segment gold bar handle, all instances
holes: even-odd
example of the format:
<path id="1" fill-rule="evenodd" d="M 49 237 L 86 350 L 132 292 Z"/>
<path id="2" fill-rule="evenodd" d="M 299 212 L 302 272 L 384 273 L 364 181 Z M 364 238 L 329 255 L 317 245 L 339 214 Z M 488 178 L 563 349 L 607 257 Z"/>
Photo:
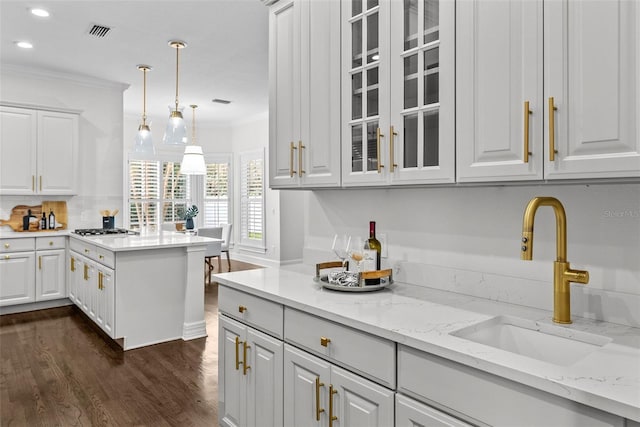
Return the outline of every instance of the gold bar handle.
<path id="1" fill-rule="evenodd" d="M 250 347 L 247 342 L 248 341 L 244 341 L 243 344 L 243 375 L 245 375 L 246 377 L 247 372 L 250 368 L 250 367 L 247 362 L 247 349 L 250 348 Z"/>
<path id="2" fill-rule="evenodd" d="M 35 177 L 36 176 L 32 175 L 32 190 L 34 193 L 36 189 L 35 188 Z"/>
<path id="3" fill-rule="evenodd" d="M 558 152 L 555 148 L 555 111 L 557 111 L 557 107 L 555 107 L 554 102 L 554 97 L 549 97 L 548 103 L 549 115 L 549 161 L 555 161 L 555 154 Z"/>
<path id="4" fill-rule="evenodd" d="M 290 177 L 293 178 L 293 177 L 296 173 L 296 170 L 294 170 L 294 150 L 296 150 L 297 149 L 293 141 L 291 141 L 290 146 Z"/>
<path id="5" fill-rule="evenodd" d="M 325 347 L 328 347 L 328 345 L 331 341 L 331 339 L 326 337 L 321 337 L 320 340 L 321 345 Z"/>
<path id="6" fill-rule="evenodd" d="M 235 339 L 235 369 L 238 370 L 239 370 L 239 365 L 243 362 L 240 362 L 239 357 L 239 346 L 241 342 L 238 336 L 236 336 Z"/>
<path id="7" fill-rule="evenodd" d="M 88 281 L 88 265 L 86 264 L 84 264 L 84 280 L 87 281 Z"/>
<path id="8" fill-rule="evenodd" d="M 298 171 L 299 177 L 302 177 L 302 175 L 307 172 L 303 169 L 303 155 L 302 150 L 307 147 L 301 143 L 303 142 L 299 140 L 298 145 Z"/>
<path id="9" fill-rule="evenodd" d="M 390 129 L 390 172 L 394 172 L 395 168 L 399 167 L 398 166 L 395 162 L 394 143 L 394 136 L 398 135 L 398 133 L 394 131 L 394 126 L 391 126 Z"/>
<path id="10" fill-rule="evenodd" d="M 529 150 L 529 117 L 532 113 L 531 109 L 530 111 L 529 101 L 525 101 L 524 104 L 524 150 L 523 159 L 524 163 L 528 163 L 531 153 Z"/>
<path id="11" fill-rule="evenodd" d="M 42 256 L 39 256 L 38 259 L 38 264 L 40 271 L 42 268 Z"/>
<path id="12" fill-rule="evenodd" d="M 377 153 L 377 173 L 381 173 L 381 169 L 385 166 L 381 164 L 381 160 L 380 156 L 381 152 L 381 138 L 385 136 L 381 133 L 381 130 L 378 126 L 376 133 Z"/>
<path id="13" fill-rule="evenodd" d="M 337 394 L 337 390 L 333 389 L 333 385 L 330 385 L 329 392 L 329 427 L 333 427 L 333 421 L 339 420 L 338 419 L 338 417 L 334 415 L 333 410 L 334 410 L 333 405 L 333 394 Z"/>
<path id="14" fill-rule="evenodd" d="M 70 261 L 70 270 L 73 272 L 77 271 L 76 270 L 75 262 L 75 258 L 72 257 Z"/>
<path id="15" fill-rule="evenodd" d="M 320 408 L 320 387 L 324 385 L 325 384 L 320 382 L 320 377 L 316 377 L 315 381 L 316 397 L 316 420 L 320 422 L 320 414 L 325 411 L 324 408 Z"/>
<path id="16" fill-rule="evenodd" d="M 39 180 L 40 191 L 42 191 L 42 175 L 40 175 Z"/>
<path id="17" fill-rule="evenodd" d="M 99 272 L 98 275 L 98 289 L 103 290 L 103 278 L 104 276 L 102 272 Z"/>

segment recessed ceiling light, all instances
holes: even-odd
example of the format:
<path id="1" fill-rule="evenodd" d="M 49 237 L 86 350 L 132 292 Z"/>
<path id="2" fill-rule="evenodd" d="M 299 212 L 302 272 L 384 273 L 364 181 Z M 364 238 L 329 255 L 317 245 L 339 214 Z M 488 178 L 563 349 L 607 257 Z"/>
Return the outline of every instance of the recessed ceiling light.
<path id="1" fill-rule="evenodd" d="M 33 8 L 29 11 L 34 15 L 40 17 L 48 17 L 51 15 L 50 14 L 47 10 L 40 8 Z"/>
<path id="2" fill-rule="evenodd" d="M 24 41 L 17 41 L 19 42 L 15 42 L 18 47 L 25 49 L 29 49 L 33 48 L 33 46 L 30 42 Z"/>

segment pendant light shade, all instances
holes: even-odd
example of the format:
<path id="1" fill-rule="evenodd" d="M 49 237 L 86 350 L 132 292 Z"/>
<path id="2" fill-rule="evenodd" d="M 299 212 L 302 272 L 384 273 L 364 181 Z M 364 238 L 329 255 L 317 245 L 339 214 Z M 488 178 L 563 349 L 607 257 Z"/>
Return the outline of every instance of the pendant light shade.
<path id="1" fill-rule="evenodd" d="M 142 122 L 139 127 L 134 142 L 133 151 L 138 153 L 155 154 L 155 148 L 153 144 L 152 135 L 149 127 L 146 123 L 146 73 L 151 70 L 151 67 L 147 65 L 138 65 L 137 69 L 143 72 L 143 105 Z"/>
<path id="2" fill-rule="evenodd" d="M 163 139 L 163 143 L 169 145 L 183 145 L 187 143 L 187 132 L 185 123 L 183 117 L 181 108 L 179 108 L 178 88 L 179 78 L 179 50 L 186 47 L 186 43 L 179 41 L 170 41 L 168 45 L 176 50 L 176 87 L 175 108 L 170 107 L 170 115 Z"/>
<path id="3" fill-rule="evenodd" d="M 193 111 L 192 120 L 192 144 L 186 146 L 183 158 L 181 164 L 180 173 L 188 175 L 206 175 L 206 167 L 202 147 L 196 144 L 195 110 L 198 105 L 190 105 Z"/>

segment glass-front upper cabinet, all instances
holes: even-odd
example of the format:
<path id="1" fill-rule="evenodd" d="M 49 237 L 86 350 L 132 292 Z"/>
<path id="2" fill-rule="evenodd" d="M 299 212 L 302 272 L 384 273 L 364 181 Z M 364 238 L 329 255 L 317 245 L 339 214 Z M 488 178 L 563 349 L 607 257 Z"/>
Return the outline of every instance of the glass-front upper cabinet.
<path id="1" fill-rule="evenodd" d="M 349 185 L 412 184 L 454 182 L 454 76 L 454 2 L 449 0 L 350 0 L 343 3 L 343 36 L 343 83 L 343 184 Z"/>

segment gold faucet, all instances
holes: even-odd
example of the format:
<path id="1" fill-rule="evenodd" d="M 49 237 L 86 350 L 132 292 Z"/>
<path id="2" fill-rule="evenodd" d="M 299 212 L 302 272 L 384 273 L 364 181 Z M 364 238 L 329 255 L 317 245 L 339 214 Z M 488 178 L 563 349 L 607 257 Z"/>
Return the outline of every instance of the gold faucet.
<path id="1" fill-rule="evenodd" d="M 566 214 L 563 206 L 558 199 L 551 197 L 535 197 L 528 204 L 524 212 L 523 223 L 521 255 L 521 260 L 532 260 L 534 219 L 538 206 L 550 206 L 554 209 L 556 220 L 556 236 L 557 258 L 554 264 L 554 310 L 553 321 L 557 323 L 568 324 L 572 323 L 570 307 L 570 282 L 587 284 L 589 280 L 589 275 L 588 271 L 570 269 L 570 263 L 566 260 Z"/>

